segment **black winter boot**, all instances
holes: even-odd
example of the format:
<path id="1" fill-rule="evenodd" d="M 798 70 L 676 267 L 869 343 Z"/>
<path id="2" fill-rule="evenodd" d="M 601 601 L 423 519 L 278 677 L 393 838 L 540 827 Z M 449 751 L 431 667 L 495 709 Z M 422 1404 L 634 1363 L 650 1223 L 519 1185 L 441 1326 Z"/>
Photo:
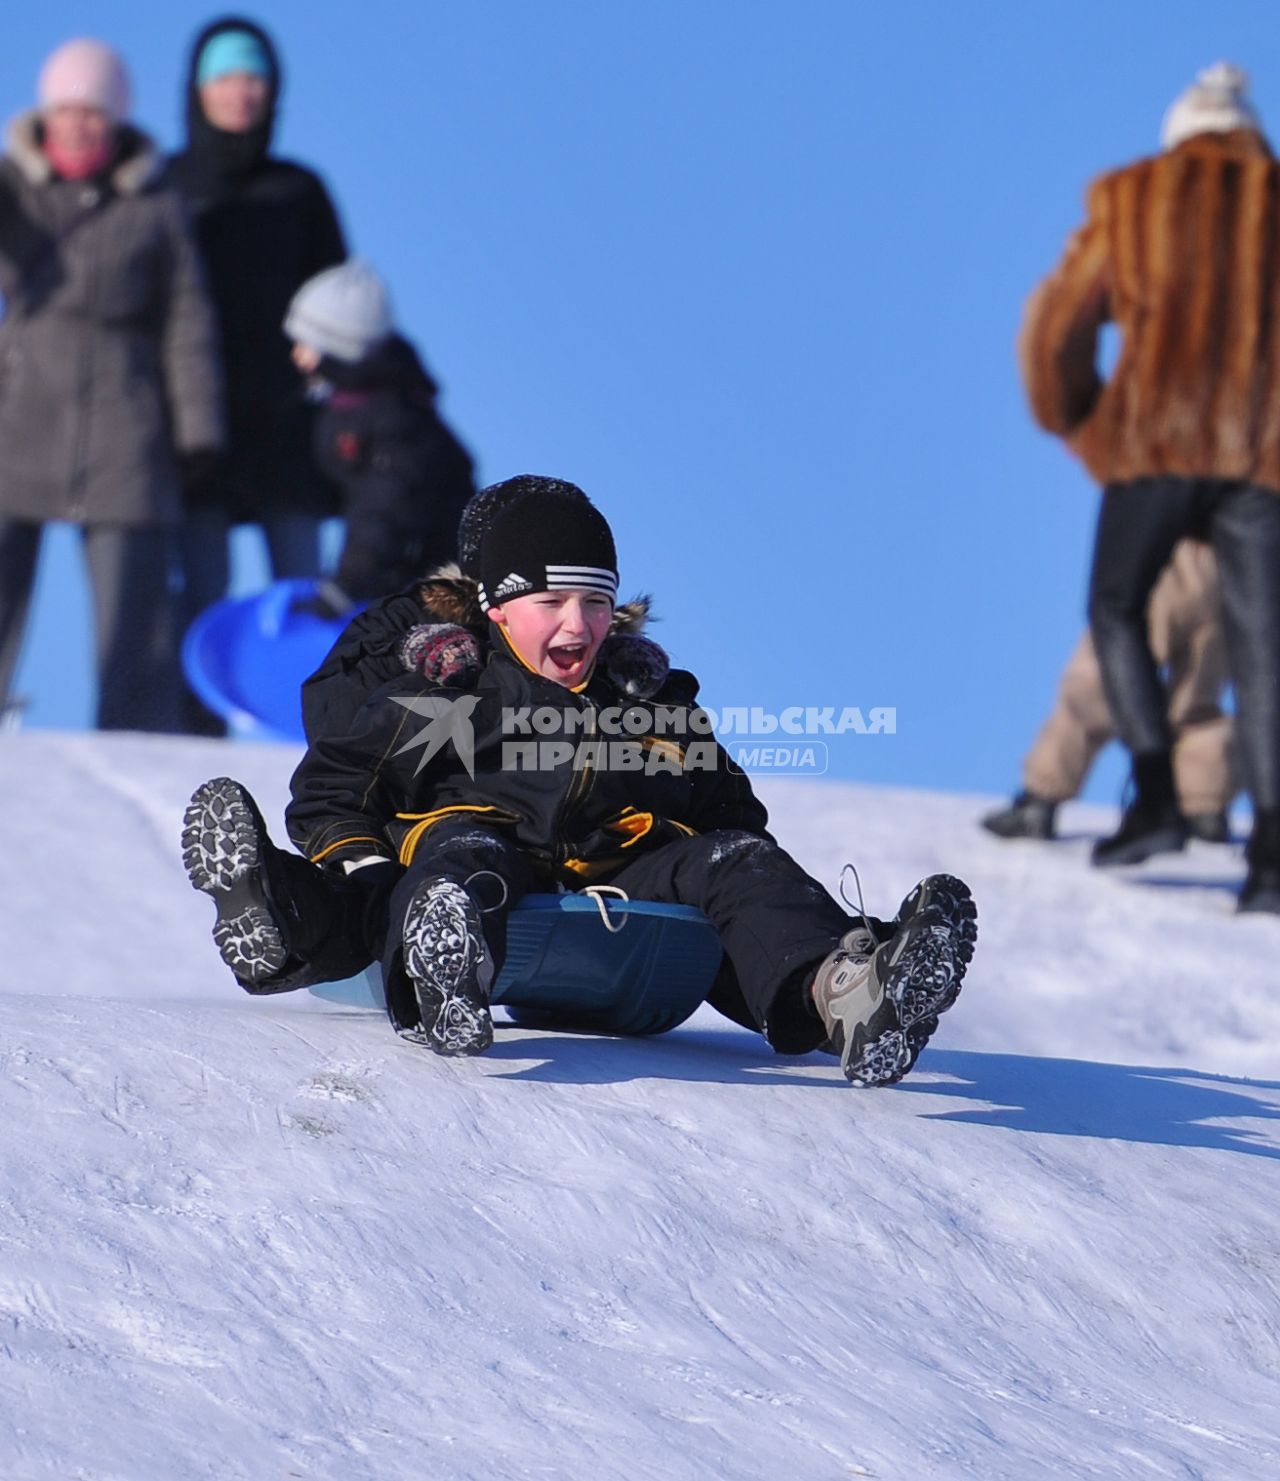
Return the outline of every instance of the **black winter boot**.
<path id="1" fill-rule="evenodd" d="M 1253 831 L 1246 847 L 1247 876 L 1238 901 L 1237 910 L 1241 913 L 1265 913 L 1280 914 L 1280 809 L 1266 809 L 1256 812 Z"/>
<path id="2" fill-rule="evenodd" d="M 997 837 L 1006 839 L 1021 838 L 1049 840 L 1055 836 L 1057 803 L 1023 790 L 1016 794 L 1009 805 L 988 814 L 982 820 L 982 826 Z"/>
<path id="3" fill-rule="evenodd" d="M 1169 752 L 1155 752 L 1135 756 L 1133 764 L 1134 798 L 1124 809 L 1119 829 L 1115 833 L 1096 842 L 1092 852 L 1093 865 L 1103 867 L 1139 863 L 1158 853 L 1179 851 L 1184 848 L 1188 834 L 1187 823 L 1177 804 Z"/>
<path id="4" fill-rule="evenodd" d="M 217 911 L 213 934 L 218 950 L 242 987 L 252 994 L 276 993 L 355 975 L 374 958 L 366 939 L 365 916 L 371 914 L 366 897 L 373 882 L 366 877 L 357 884 L 333 879 L 302 857 L 274 846 L 260 813 L 246 788 L 226 777 L 209 780 L 196 790 L 185 813 L 182 837 L 183 859 L 192 887 L 213 898 Z M 389 861 L 383 869 L 397 872 Z"/>
<path id="5" fill-rule="evenodd" d="M 416 890 L 407 910 L 403 931 L 403 964 L 418 1003 L 420 1024 L 401 1024 L 393 1010 L 390 1014 L 401 1036 L 425 1045 L 438 1055 L 480 1055 L 493 1044 L 493 1031 L 488 996 L 492 967 L 476 905 L 461 884 L 442 877 L 425 880 Z"/>
<path id="6" fill-rule="evenodd" d="M 225 963 L 249 991 L 271 991 L 262 984 L 281 970 L 290 954 L 284 923 L 273 907 L 266 879 L 266 855 L 271 846 L 263 820 L 248 791 L 230 778 L 216 778 L 197 788 L 185 812 L 182 838 L 183 858 L 192 887 L 212 897 L 218 910 L 212 934 Z"/>
<path id="7" fill-rule="evenodd" d="M 1226 811 L 1216 812 L 1187 813 L 1185 819 L 1189 836 L 1198 841 L 1217 844 L 1230 842 L 1230 828 Z"/>

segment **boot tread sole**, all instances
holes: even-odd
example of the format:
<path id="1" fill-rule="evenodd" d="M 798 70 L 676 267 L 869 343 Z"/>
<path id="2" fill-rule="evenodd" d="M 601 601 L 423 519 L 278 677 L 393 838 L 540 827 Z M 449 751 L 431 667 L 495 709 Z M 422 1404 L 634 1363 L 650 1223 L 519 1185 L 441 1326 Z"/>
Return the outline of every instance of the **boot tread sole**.
<path id="1" fill-rule="evenodd" d="M 214 899 L 217 915 L 212 934 L 223 960 L 238 978 L 257 984 L 280 971 L 288 957 L 284 939 L 272 913 L 261 878 L 261 823 L 245 789 L 230 778 L 216 778 L 199 786 L 184 813 L 182 837 L 183 861 L 192 887 Z"/>

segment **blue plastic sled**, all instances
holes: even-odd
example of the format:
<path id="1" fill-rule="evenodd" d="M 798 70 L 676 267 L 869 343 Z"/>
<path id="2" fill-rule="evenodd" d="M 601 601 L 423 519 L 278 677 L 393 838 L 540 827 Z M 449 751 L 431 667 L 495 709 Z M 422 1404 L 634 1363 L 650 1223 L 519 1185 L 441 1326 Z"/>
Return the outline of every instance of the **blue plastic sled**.
<path id="1" fill-rule="evenodd" d="M 283 580 L 254 595 L 220 601 L 202 612 L 189 627 L 183 646 L 183 663 L 188 682 L 205 705 L 245 738 L 303 741 L 300 695 L 301 684 L 317 669 L 353 614 L 334 620 L 294 610 L 297 603 L 316 594 L 314 580 Z"/>
<path id="2" fill-rule="evenodd" d="M 526 896 L 508 917 L 506 961 L 490 995 L 520 1026 L 622 1035 L 649 1035 L 668 1031 L 687 1019 L 703 1001 L 714 980 L 723 950 L 713 924 L 697 908 L 640 901 L 607 901 L 609 928 L 604 924 L 596 898 L 580 894 Z M 357 978 L 310 988 L 314 994 L 330 1002 L 386 1009 L 380 970 L 376 965 Z"/>

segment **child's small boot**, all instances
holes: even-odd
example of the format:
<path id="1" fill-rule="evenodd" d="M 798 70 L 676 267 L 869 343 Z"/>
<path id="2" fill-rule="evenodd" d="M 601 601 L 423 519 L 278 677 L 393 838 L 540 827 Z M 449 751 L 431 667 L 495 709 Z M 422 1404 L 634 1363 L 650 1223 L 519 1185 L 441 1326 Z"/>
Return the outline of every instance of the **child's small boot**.
<path id="1" fill-rule="evenodd" d="M 1248 874 L 1237 904 L 1239 913 L 1280 914 L 1280 809 L 1260 809 L 1255 812 L 1253 831 L 1246 847 Z"/>
<path id="2" fill-rule="evenodd" d="M 840 1053 L 842 1072 L 856 1086 L 886 1085 L 899 1080 L 913 1065 L 938 1024 L 938 1016 L 955 1002 L 976 941 L 976 911 L 967 885 L 951 875 L 926 877 L 902 902 L 891 938 L 879 944 L 873 931 L 861 924 L 851 929 L 819 967 L 811 988 L 814 1003 L 828 1031 L 832 1047 Z"/>
<path id="3" fill-rule="evenodd" d="M 1231 836 L 1229 819 L 1225 810 L 1188 813 L 1184 814 L 1189 838 L 1205 843 L 1222 844 L 1230 842 Z"/>
<path id="4" fill-rule="evenodd" d="M 287 908 L 278 908 L 273 901 L 267 878 L 268 858 L 272 850 L 267 829 L 249 792 L 234 780 L 223 777 L 206 782 L 195 791 L 184 815 L 182 837 L 183 859 L 192 887 L 212 897 L 218 910 L 213 935 L 222 959 L 250 992 L 269 992 L 277 990 L 271 983 L 288 961 Z"/>
<path id="5" fill-rule="evenodd" d="M 395 1023 L 402 1037 L 428 1046 L 433 1052 L 448 1056 L 481 1054 L 492 1045 L 493 1033 L 488 997 L 493 964 L 484 939 L 479 910 L 464 888 L 454 881 L 440 877 L 425 880 L 414 892 L 405 916 L 402 939 L 404 969 L 412 985 L 421 1018 L 418 1024 Z"/>
<path id="6" fill-rule="evenodd" d="M 1017 793 L 1008 805 L 991 812 L 982 818 L 982 826 L 995 836 L 1005 839 L 1030 839 L 1046 841 L 1055 837 L 1057 803 L 1025 790 Z"/>

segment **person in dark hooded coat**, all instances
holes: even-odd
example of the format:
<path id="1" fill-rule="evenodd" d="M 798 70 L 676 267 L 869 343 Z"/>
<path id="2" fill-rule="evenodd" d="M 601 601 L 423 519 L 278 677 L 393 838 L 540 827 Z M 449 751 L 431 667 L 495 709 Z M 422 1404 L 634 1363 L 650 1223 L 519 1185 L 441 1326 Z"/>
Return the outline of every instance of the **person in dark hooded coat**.
<path id="1" fill-rule="evenodd" d="M 311 451 L 313 412 L 292 362 L 282 324 L 291 298 L 304 281 L 347 258 L 340 221 L 324 183 L 312 169 L 270 154 L 282 79 L 278 54 L 266 31 L 250 20 L 230 15 L 205 26 L 193 43 L 187 91 L 187 146 L 168 161 L 167 179 L 188 205 L 218 319 L 226 383 L 229 449 L 224 459 L 189 459 L 184 471 L 187 516 L 184 530 L 185 616 L 188 621 L 226 592 L 229 573 L 228 536 L 232 524 L 261 523 L 274 576 L 314 576 L 319 569 L 319 529 L 322 519 L 337 512 L 337 492 L 316 467 Z M 191 697 L 187 708 L 190 729 L 216 734 L 222 726 Z"/>

